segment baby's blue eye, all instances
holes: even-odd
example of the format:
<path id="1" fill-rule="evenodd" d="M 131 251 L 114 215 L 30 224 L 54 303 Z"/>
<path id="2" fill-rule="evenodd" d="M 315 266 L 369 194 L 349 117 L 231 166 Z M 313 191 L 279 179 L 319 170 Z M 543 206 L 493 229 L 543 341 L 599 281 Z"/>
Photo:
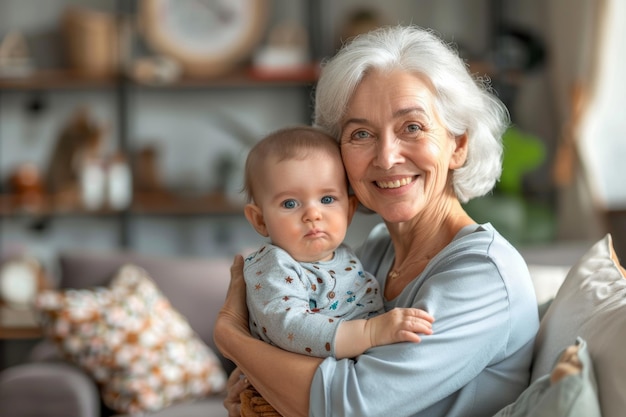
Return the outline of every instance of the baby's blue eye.
<path id="1" fill-rule="evenodd" d="M 291 199 L 287 200 L 285 200 L 282 204 L 283 207 L 288 209 L 292 209 L 296 207 L 297 206 L 297 202 L 295 200 Z"/>
<path id="2" fill-rule="evenodd" d="M 335 199 L 331 196 L 323 196 L 321 200 L 322 204 L 331 204 Z"/>

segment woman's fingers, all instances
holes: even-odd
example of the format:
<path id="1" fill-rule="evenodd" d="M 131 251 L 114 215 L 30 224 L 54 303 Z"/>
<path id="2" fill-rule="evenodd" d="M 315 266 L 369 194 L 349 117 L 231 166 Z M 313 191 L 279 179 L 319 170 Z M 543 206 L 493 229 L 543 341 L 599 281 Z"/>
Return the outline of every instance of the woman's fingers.
<path id="1" fill-rule="evenodd" d="M 241 255 L 237 255 L 234 260 L 230 270 L 231 272 L 231 279 L 224 304 L 220 312 L 220 316 L 225 315 L 229 316 L 233 319 L 238 320 L 247 326 L 248 313 L 246 303 L 246 287 L 243 275 L 243 259 Z"/>
<path id="2" fill-rule="evenodd" d="M 214 333 L 214 338 L 217 346 L 224 356 L 229 357 L 228 344 L 234 334 L 241 332 L 245 333 L 249 335 L 248 320 L 248 313 L 246 303 L 246 288 L 243 273 L 243 256 L 237 255 L 234 260 L 230 270 L 231 274 L 231 279 L 225 301 L 219 313 L 215 324 Z M 239 417 L 241 414 L 241 400 L 240 395 L 245 389 L 249 388 L 250 384 L 247 379 L 237 367 L 229 377 L 227 384 L 227 394 L 223 403 L 228 413 L 229 417 Z"/>
<path id="3" fill-rule="evenodd" d="M 250 387 L 250 384 L 246 377 L 240 372 L 239 368 L 236 368 L 229 377 L 227 384 L 227 395 L 223 402 L 224 406 L 228 412 L 229 417 L 239 417 L 241 414 L 241 403 L 240 394 L 246 389 Z"/>
<path id="4" fill-rule="evenodd" d="M 230 307 L 245 315 L 247 320 L 246 292 L 246 288 L 243 271 L 244 261 L 242 255 L 236 255 L 230 269 L 231 277 L 226 301 L 228 302 Z"/>
<path id="5" fill-rule="evenodd" d="M 218 315 L 214 329 L 214 338 L 217 346 L 224 356 L 228 357 L 228 353 L 226 345 L 231 338 L 233 331 L 238 332 L 242 332 L 249 335 L 248 318 L 248 312 L 246 304 L 246 287 L 243 275 L 243 257 L 237 254 L 230 269 L 231 273 L 231 279 L 224 303 Z"/>

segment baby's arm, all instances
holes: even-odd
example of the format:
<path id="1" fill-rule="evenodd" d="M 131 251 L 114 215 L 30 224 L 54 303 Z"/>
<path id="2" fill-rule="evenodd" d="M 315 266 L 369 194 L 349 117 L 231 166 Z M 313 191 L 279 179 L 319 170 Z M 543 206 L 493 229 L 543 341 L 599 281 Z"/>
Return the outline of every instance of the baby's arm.
<path id="1" fill-rule="evenodd" d="M 339 325 L 335 338 L 335 355 L 337 359 L 356 357 L 372 347 L 401 342 L 421 342 L 419 334 L 432 334 L 432 325 L 434 318 L 424 310 L 413 308 L 395 308 L 385 313 L 369 319 L 360 319 L 344 321 Z"/>

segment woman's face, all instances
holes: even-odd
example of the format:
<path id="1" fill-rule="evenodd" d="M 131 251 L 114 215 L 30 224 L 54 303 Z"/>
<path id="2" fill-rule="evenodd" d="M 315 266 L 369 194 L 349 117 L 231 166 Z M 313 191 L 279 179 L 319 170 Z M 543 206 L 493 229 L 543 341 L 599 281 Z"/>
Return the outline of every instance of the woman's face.
<path id="1" fill-rule="evenodd" d="M 435 98 L 429 82 L 421 76 L 404 71 L 396 70 L 390 72 L 372 71 L 365 76 L 349 102 L 346 114 L 342 121 L 341 146 L 343 159 L 350 183 L 362 204 L 381 215 L 388 222 L 399 222 L 411 220 L 429 204 L 436 207 L 452 195 L 448 180 L 450 170 L 462 166 L 465 159 L 466 140 L 464 136 L 454 138 L 444 127 L 435 109 Z"/>

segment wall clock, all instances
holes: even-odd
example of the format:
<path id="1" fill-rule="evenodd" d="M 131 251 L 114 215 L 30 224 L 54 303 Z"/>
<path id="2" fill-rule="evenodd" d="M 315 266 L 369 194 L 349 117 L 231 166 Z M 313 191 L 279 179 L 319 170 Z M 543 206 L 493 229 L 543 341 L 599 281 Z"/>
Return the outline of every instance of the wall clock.
<path id="1" fill-rule="evenodd" d="M 140 4 L 140 22 L 146 41 L 155 52 L 171 57 L 180 62 L 187 76 L 206 77 L 223 74 L 248 57 L 262 38 L 267 23 L 268 7 L 268 0 L 142 0 Z"/>
<path id="2" fill-rule="evenodd" d="M 17 257 L 6 261 L 0 265 L 0 301 L 17 308 L 27 307 L 33 300 L 38 291 L 46 286 L 45 282 L 46 280 L 42 266 L 38 261 L 30 257 Z"/>

